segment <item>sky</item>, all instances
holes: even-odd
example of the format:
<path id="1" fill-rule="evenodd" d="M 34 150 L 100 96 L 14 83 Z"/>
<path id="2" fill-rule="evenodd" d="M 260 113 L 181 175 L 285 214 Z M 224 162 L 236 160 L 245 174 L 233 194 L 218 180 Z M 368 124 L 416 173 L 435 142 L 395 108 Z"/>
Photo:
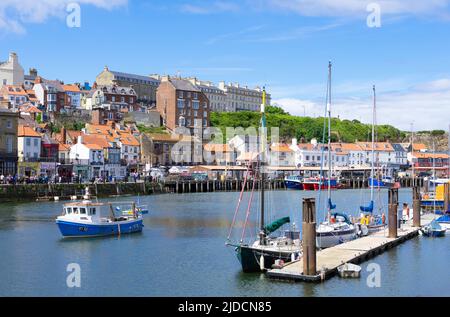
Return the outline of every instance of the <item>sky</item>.
<path id="1" fill-rule="evenodd" d="M 81 0 L 76 2 L 64 0 L 1 0 L 0 5 L 0 60 L 6 60 L 10 51 L 17 52 L 23 68 L 35 67 L 44 78 L 62 80 L 67 83 L 88 81 L 92 83 L 105 65 L 114 70 L 145 75 L 157 73 L 196 77 L 202 80 L 236 82 L 250 87 L 265 86 L 272 95 L 273 102 L 295 115 L 319 116 L 324 114 L 328 66 L 328 61 L 332 60 L 332 115 L 345 119 L 354 119 L 369 123 L 372 119 L 372 85 L 377 86 L 377 123 L 394 125 L 404 130 L 448 129 L 450 122 L 450 0 L 383 0 L 377 1 L 355 0 L 211 0 Z M 67 17 L 73 17 L 73 2 L 80 6 L 80 27 L 68 27 Z"/>

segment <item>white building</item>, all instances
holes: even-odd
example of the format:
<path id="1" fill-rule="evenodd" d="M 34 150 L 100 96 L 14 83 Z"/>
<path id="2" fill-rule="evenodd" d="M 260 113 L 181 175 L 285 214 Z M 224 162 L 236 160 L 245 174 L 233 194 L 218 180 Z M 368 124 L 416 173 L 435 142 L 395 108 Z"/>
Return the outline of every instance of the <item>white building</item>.
<path id="1" fill-rule="evenodd" d="M 251 89 L 246 86 L 241 86 L 237 83 L 231 83 L 227 85 L 225 82 L 220 82 L 218 88 L 225 92 L 226 96 L 226 104 L 225 111 L 229 112 L 244 111 L 259 111 L 262 103 L 262 98 L 263 90 L 259 87 L 254 88 L 256 89 Z M 271 98 L 270 94 L 266 94 L 266 104 L 271 104 Z"/>
<path id="2" fill-rule="evenodd" d="M 294 152 L 294 160 L 295 166 L 300 167 L 320 167 L 323 160 L 323 167 L 328 169 L 328 145 L 323 145 L 316 142 L 318 141 L 314 139 L 309 143 L 304 143 L 298 144 L 296 139 L 293 138 L 291 148 Z M 331 155 L 332 167 L 336 165 L 337 156 L 335 152 L 332 147 Z"/>
<path id="3" fill-rule="evenodd" d="M 24 70 L 19 63 L 19 59 L 16 53 L 10 52 L 8 61 L 4 62 L 0 62 L 0 87 L 4 85 L 22 85 L 24 82 Z"/>
<path id="4" fill-rule="evenodd" d="M 91 178 L 100 177 L 105 165 L 104 149 L 101 145 L 94 143 L 84 143 L 83 136 L 79 136 L 76 144 L 71 145 L 69 155 L 70 160 L 74 162 L 78 165 L 84 165 L 89 166 L 89 170 L 88 177 Z"/>
<path id="5" fill-rule="evenodd" d="M 191 83 L 196 86 L 206 95 L 210 102 L 210 107 L 211 111 L 220 112 L 227 111 L 227 96 L 225 92 L 221 89 L 220 89 L 211 82 L 207 81 L 201 81 L 196 78 L 187 78 Z"/>
<path id="6" fill-rule="evenodd" d="M 339 154 L 342 158 L 338 159 L 337 166 L 360 167 L 366 166 L 366 152 L 362 150 L 362 149 L 358 144 L 352 143 L 332 143 L 332 147 L 338 156 Z M 343 159 L 346 162 L 343 165 Z"/>
<path id="7" fill-rule="evenodd" d="M 390 143 L 386 142 L 375 142 L 374 151 L 375 164 L 377 164 L 381 167 L 388 167 L 395 163 L 395 153 L 394 149 Z M 369 167 L 372 163 L 372 142 L 357 142 L 356 144 L 360 147 L 363 152 L 364 150 L 365 158 L 365 165 Z"/>
<path id="8" fill-rule="evenodd" d="M 294 151 L 290 148 L 290 145 L 286 144 L 279 143 L 275 143 L 271 145 L 269 159 L 270 159 L 269 164 L 270 166 L 283 167 L 290 167 L 295 166 L 295 155 Z"/>
<path id="9" fill-rule="evenodd" d="M 34 130 L 30 126 L 18 125 L 18 155 L 19 161 L 36 160 L 40 158 L 41 154 L 41 135 Z"/>

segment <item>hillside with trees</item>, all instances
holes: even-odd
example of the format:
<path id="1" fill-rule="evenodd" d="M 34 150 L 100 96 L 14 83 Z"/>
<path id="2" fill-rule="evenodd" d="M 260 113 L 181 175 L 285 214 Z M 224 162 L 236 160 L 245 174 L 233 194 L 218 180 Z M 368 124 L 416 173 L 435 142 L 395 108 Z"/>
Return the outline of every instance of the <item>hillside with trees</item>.
<path id="1" fill-rule="evenodd" d="M 290 142 L 291 138 L 296 138 L 300 141 L 307 142 L 314 138 L 321 140 L 323 135 L 324 123 L 327 129 L 327 121 L 322 117 L 317 118 L 293 116 L 286 112 L 282 108 L 275 106 L 269 106 L 266 108 L 267 124 L 270 133 L 270 127 L 279 127 L 280 141 Z M 344 142 L 367 141 L 371 139 L 371 125 L 362 123 L 357 120 L 343 120 L 336 118 L 332 118 L 331 128 L 332 132 L 332 142 Z M 225 136 L 225 131 L 226 127 L 241 127 L 246 128 L 259 126 L 260 116 L 258 112 L 243 111 L 241 112 L 213 112 L 211 115 L 211 126 L 220 128 Z M 408 134 L 390 125 L 378 125 L 376 128 L 378 141 L 402 142 Z"/>

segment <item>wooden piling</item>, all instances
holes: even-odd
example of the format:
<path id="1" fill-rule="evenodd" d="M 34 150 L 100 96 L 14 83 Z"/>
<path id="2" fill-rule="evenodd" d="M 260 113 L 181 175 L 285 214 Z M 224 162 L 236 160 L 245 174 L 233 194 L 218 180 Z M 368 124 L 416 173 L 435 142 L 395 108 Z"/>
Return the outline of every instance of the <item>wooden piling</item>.
<path id="1" fill-rule="evenodd" d="M 302 229 L 303 251 L 303 275 L 315 276 L 317 274 L 316 263 L 316 215 L 315 198 L 307 198 L 303 200 L 303 218 Z"/>
<path id="2" fill-rule="evenodd" d="M 392 189 L 389 189 L 389 197 L 388 214 L 389 212 L 388 219 L 389 234 L 388 237 L 391 238 L 397 238 L 398 234 L 397 230 L 398 222 L 397 209 L 398 211 L 398 189 L 394 188 L 390 188 Z"/>

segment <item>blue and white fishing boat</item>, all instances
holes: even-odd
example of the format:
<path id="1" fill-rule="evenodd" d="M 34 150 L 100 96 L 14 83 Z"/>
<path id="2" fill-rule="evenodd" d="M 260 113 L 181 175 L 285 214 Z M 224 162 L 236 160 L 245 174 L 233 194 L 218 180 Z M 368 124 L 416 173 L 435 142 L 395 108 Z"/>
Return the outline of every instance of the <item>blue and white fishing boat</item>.
<path id="1" fill-rule="evenodd" d="M 127 208 L 122 211 L 120 207 L 114 208 L 112 203 L 103 203 L 93 202 L 89 200 L 84 201 L 68 203 L 63 206 L 63 214 L 56 219 L 56 223 L 64 237 L 92 237 L 127 234 L 137 232 L 141 232 L 143 227 L 143 220 L 142 213 L 147 210 L 132 203 L 132 208 Z"/>
<path id="2" fill-rule="evenodd" d="M 369 178 L 369 187 L 374 188 L 391 188 L 395 186 L 395 182 L 393 178 L 390 176 L 384 176 L 380 179 L 374 178 Z"/>
<path id="3" fill-rule="evenodd" d="M 294 175 L 293 176 L 289 176 L 285 178 L 284 183 L 285 181 L 286 188 L 290 189 L 303 190 L 303 178 L 302 176 Z"/>

